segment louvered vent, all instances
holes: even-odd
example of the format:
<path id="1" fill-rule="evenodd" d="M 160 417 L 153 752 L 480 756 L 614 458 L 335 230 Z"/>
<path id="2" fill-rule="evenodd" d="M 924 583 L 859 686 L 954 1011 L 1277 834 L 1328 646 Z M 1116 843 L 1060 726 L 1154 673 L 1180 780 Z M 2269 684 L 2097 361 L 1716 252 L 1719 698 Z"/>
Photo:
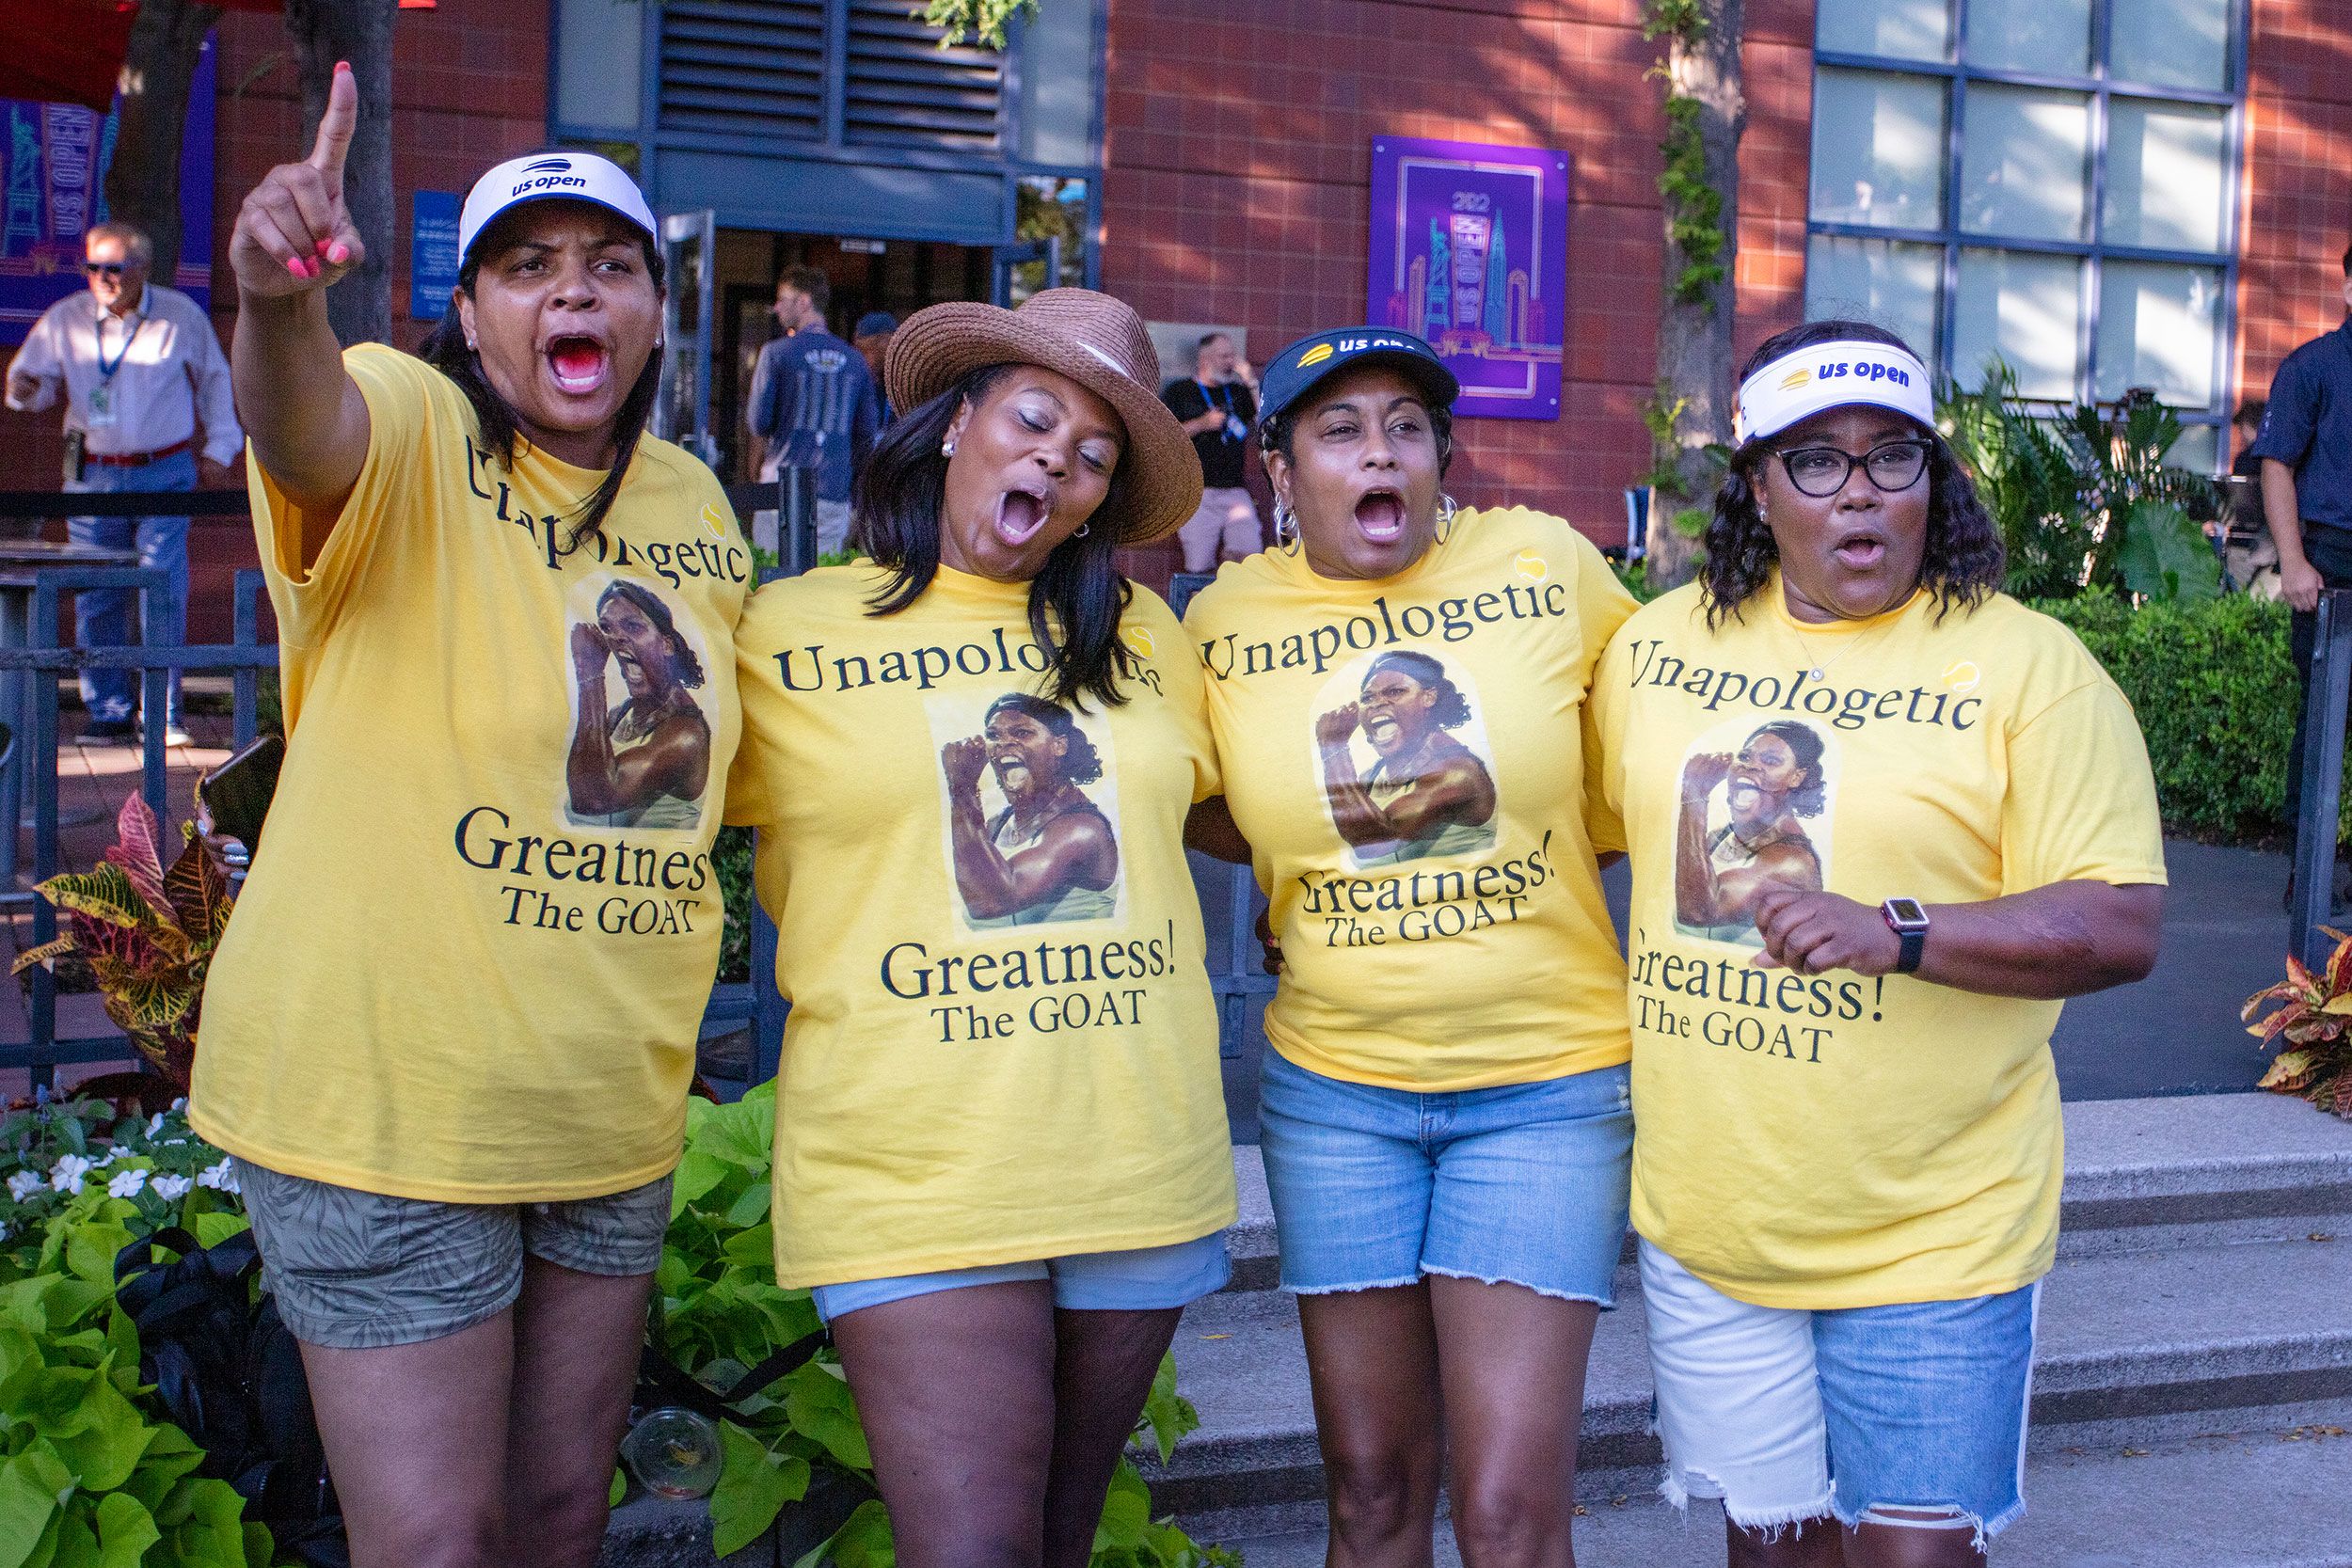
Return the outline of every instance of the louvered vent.
<path id="1" fill-rule="evenodd" d="M 660 121 L 661 127 L 810 141 L 822 138 L 825 0 L 664 0 L 661 13 Z"/>
<path id="2" fill-rule="evenodd" d="M 849 0 L 844 134 L 847 141 L 993 150 L 999 147 L 1003 85 L 1002 58 L 990 51 L 971 48 L 938 49 L 936 31 L 912 17 L 910 0 Z"/>

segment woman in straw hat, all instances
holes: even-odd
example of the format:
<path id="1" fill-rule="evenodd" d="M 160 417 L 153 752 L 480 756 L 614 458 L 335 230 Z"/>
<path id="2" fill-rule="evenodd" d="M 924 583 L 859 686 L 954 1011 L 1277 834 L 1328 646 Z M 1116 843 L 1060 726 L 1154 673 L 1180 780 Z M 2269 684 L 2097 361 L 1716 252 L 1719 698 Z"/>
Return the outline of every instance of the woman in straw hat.
<path id="1" fill-rule="evenodd" d="M 755 595 L 737 634 L 745 739 L 730 782 L 728 818 L 761 828 L 756 884 L 779 928 L 777 983 L 792 1004 L 778 1084 L 772 1214 L 779 1282 L 812 1289 L 857 1397 L 902 1564 L 1024 1561 L 1084 1568 L 1112 1472 L 1185 1304 L 1223 1284 L 1234 1198 L 1200 918 L 1181 840 L 1189 807 L 1220 789 L 1195 653 L 1164 603 L 1119 577 L 1113 550 L 1171 533 L 1196 508 L 1202 479 L 1190 442 L 1155 397 L 1153 348 L 1132 309 L 1089 290 L 1049 290 L 1013 310 L 957 302 L 921 311 L 894 338 L 884 368 L 895 422 L 861 478 L 853 536 L 867 559 L 772 584 Z M 1089 775 L 1082 810 L 1035 811 L 1047 780 Z M 1008 692 L 1025 696 L 1055 721 L 1008 726 Z"/>

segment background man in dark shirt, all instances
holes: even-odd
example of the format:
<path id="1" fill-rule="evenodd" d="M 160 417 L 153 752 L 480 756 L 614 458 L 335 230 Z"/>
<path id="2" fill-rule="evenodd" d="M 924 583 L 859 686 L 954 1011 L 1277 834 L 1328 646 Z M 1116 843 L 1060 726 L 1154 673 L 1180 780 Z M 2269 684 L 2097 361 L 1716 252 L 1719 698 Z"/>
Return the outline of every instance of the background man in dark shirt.
<path id="1" fill-rule="evenodd" d="M 831 299 L 827 276 L 811 266 L 788 268 L 778 282 L 775 313 L 785 333 L 763 347 L 755 373 L 747 421 L 760 445 L 757 471 L 762 480 L 774 480 L 785 463 L 816 468 L 818 552 L 828 555 L 842 549 L 850 524 L 851 482 L 871 448 L 881 422 L 879 394 L 865 357 L 850 343 L 826 331 L 824 312 Z"/>
<path id="2" fill-rule="evenodd" d="M 2301 682 L 2307 684 L 2315 641 L 2317 598 L 2324 588 L 2352 588 L 2352 315 L 2344 325 L 2296 349 L 2281 365 L 2273 381 L 2259 435 L 2248 453 L 2260 458 L 2264 511 L 2277 549 L 2281 588 L 2292 610 L 2291 650 Z M 2303 706 L 2298 699 L 2296 726 L 2286 783 L 2287 816 L 2297 818 L 2306 739 Z M 2342 298 L 2352 313 L 2352 246 L 2343 257 Z"/>
<path id="3" fill-rule="evenodd" d="M 1227 334 L 1211 332 L 1197 345 L 1195 375 L 1168 383 L 1161 398 L 1192 437 L 1202 467 L 1205 488 L 1200 507 L 1179 532 L 1185 572 L 1213 572 L 1220 560 L 1239 560 L 1263 546 L 1263 531 L 1255 504 L 1244 483 L 1247 444 L 1256 421 L 1255 384 Z"/>

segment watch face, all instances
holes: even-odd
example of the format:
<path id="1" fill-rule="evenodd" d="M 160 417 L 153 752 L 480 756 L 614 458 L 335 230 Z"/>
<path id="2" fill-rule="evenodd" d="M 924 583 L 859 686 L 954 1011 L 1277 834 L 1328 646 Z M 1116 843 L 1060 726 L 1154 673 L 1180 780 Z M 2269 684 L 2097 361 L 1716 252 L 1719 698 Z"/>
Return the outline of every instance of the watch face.
<path id="1" fill-rule="evenodd" d="M 1899 927 L 1924 927 L 1929 923 L 1923 907 L 1916 899 L 1902 897 L 1888 899 L 1883 908 L 1893 923 Z"/>

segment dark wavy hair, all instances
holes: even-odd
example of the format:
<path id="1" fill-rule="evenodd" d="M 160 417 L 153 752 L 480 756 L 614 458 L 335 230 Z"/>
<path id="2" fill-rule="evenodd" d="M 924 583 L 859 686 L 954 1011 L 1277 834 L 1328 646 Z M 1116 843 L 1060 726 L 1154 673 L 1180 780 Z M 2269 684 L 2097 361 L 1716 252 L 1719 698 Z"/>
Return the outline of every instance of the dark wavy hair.
<path id="1" fill-rule="evenodd" d="M 1013 366 L 1002 363 L 969 372 L 956 385 L 905 414 L 882 434 L 854 484 L 852 539 L 858 547 L 892 574 L 867 605 L 871 615 L 891 615 L 914 603 L 933 581 L 940 564 L 940 532 L 947 462 L 940 447 L 961 405 L 968 401 L 977 409 L 992 387 Z M 1136 660 L 1117 633 L 1134 590 L 1118 569 L 1113 554 L 1129 530 L 1132 509 L 1130 462 L 1123 452 L 1086 534 L 1071 536 L 1054 549 L 1028 589 L 1028 621 L 1033 637 L 1051 659 L 1052 701 L 1083 706 L 1088 695 L 1112 706 L 1127 700 L 1120 687 L 1136 673 Z"/>
<path id="2" fill-rule="evenodd" d="M 1045 726 L 1049 732 L 1065 743 L 1066 751 L 1061 771 L 1064 778 L 1075 784 L 1094 783 L 1102 777 L 1102 765 L 1097 750 L 1065 707 L 1034 695 L 1015 692 L 1000 697 L 988 707 L 983 719 L 983 728 L 1000 713 L 1009 711 L 1025 715 Z"/>
<path id="3" fill-rule="evenodd" d="M 1433 689 L 1437 695 L 1432 709 L 1432 721 L 1440 729 L 1451 730 L 1468 721 L 1470 716 L 1466 698 L 1446 674 L 1439 659 L 1417 651 L 1401 649 L 1385 653 L 1375 658 L 1366 672 L 1362 684 L 1367 686 L 1382 669 L 1394 668 L 1425 688 Z"/>
<path id="4" fill-rule="evenodd" d="M 1930 497 L 1920 583 L 1931 591 L 1939 619 L 1954 606 L 1973 609 L 2002 586 L 2007 563 L 1998 526 L 1979 499 L 1974 484 L 1944 436 L 1931 426 L 1921 428 L 1930 448 L 1927 469 Z M 1706 559 L 1700 577 L 1702 598 L 1710 628 L 1726 617 L 1738 619 L 1746 601 L 1764 587 L 1779 559 L 1778 547 L 1757 507 L 1758 470 L 1778 450 L 1772 437 L 1746 441 L 1735 453 L 1716 495 L 1704 539 Z M 1772 336 L 1757 348 L 1738 373 L 1741 384 L 1765 364 L 1820 342 L 1855 339 L 1914 351 L 1898 334 L 1855 319 L 1810 322 Z"/>
<path id="5" fill-rule="evenodd" d="M 1799 784 L 1788 794 L 1788 809 L 1794 815 L 1804 818 L 1818 816 L 1825 805 L 1825 775 L 1821 761 L 1825 746 L 1821 736 L 1809 725 L 1798 721 L 1776 721 L 1758 726 L 1748 737 L 1750 744 L 1757 736 L 1772 735 L 1788 746 L 1802 772 Z"/>
<path id="6" fill-rule="evenodd" d="M 454 382 L 475 412 L 482 447 L 511 471 L 518 433 L 516 410 L 490 385 L 483 372 L 477 351 L 468 346 L 458 312 L 453 308 L 419 348 L 419 356 Z M 621 489 L 659 394 L 662 356 L 658 351 L 650 356 L 616 414 L 613 461 L 600 483 L 580 501 L 563 551 L 567 554 L 597 535 Z M 526 213 L 544 204 L 534 202 L 502 215 L 481 235 L 460 267 L 457 287 L 469 297 L 474 293 L 482 255 L 495 253 Z M 658 295 L 665 290 L 665 265 L 660 249 L 650 237 L 640 236 L 642 255 Z"/>
<path id="7" fill-rule="evenodd" d="M 670 652 L 674 673 L 681 686 L 689 688 L 700 687 L 707 677 L 697 656 L 676 626 L 670 609 L 650 589 L 631 579 L 614 578 L 597 598 L 596 609 L 599 616 L 607 603 L 617 596 L 638 609 L 659 631 Z"/>

